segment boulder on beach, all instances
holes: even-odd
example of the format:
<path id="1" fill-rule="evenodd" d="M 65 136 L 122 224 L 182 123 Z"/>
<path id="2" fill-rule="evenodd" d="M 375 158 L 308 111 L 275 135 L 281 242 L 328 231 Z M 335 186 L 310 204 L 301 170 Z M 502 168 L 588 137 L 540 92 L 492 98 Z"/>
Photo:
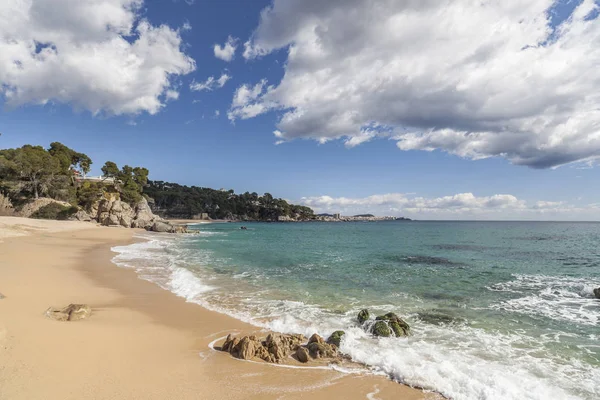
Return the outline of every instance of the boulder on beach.
<path id="1" fill-rule="evenodd" d="M 295 355 L 299 362 L 306 363 L 309 361 L 309 351 L 304 347 L 298 347 L 297 351 L 296 351 Z"/>
<path id="2" fill-rule="evenodd" d="M 369 319 L 370 317 L 369 311 L 366 309 L 362 309 L 358 314 L 358 321 L 361 325 Z"/>
<path id="3" fill-rule="evenodd" d="M 91 314 L 92 311 L 90 306 L 85 304 L 69 304 L 68 306 L 60 309 L 51 307 L 46 310 L 45 315 L 50 318 L 59 321 L 74 321 L 88 318 Z"/>
<path id="4" fill-rule="evenodd" d="M 340 346 L 342 336 L 346 334 L 345 333 L 344 331 L 339 330 L 332 333 L 327 340 L 328 345 L 329 344 L 333 344 L 339 348 Z"/>
<path id="5" fill-rule="evenodd" d="M 161 233 L 172 233 L 174 229 L 174 227 L 170 224 L 166 222 L 160 221 L 156 221 L 152 226 L 150 230 Z"/>
<path id="6" fill-rule="evenodd" d="M 600 299 L 600 288 L 597 288 L 593 290 L 594 296 L 598 299 Z"/>
<path id="7" fill-rule="evenodd" d="M 262 340 L 253 335 L 239 338 L 228 335 L 220 349 L 229 353 L 234 357 L 247 360 L 260 359 L 266 362 L 275 363 L 281 363 L 294 358 L 302 363 L 308 362 L 312 359 L 330 359 L 338 358 L 337 345 L 326 343 L 324 339 L 315 333 L 309 340 L 307 346 L 301 344 L 307 340 L 303 335 L 293 335 L 272 333 Z"/>
<path id="8" fill-rule="evenodd" d="M 301 335 L 291 335 L 277 334 L 273 333 L 268 335 L 263 341 L 254 336 L 245 336 L 240 339 L 229 334 L 221 348 L 221 350 L 229 353 L 234 357 L 247 360 L 257 358 L 270 363 L 278 363 L 282 362 L 293 354 L 297 355 L 297 351 L 301 344 L 306 339 Z"/>

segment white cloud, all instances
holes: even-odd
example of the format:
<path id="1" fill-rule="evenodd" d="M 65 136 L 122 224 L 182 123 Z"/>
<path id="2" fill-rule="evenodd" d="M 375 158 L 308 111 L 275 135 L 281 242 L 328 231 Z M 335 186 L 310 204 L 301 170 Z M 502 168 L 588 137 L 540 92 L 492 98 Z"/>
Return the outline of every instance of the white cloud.
<path id="1" fill-rule="evenodd" d="M 600 158 L 600 23 L 597 17 L 599 5 L 593 0 L 582 0 L 570 17 L 556 26 L 551 26 L 556 0 L 508 1 L 481 1 L 461 0 L 442 2 L 432 0 L 408 1 L 383 0 L 375 2 L 356 0 L 274 0 L 273 5 L 262 11 L 259 26 L 245 45 L 244 58 L 255 58 L 283 48 L 287 49 L 285 76 L 279 84 L 242 104 L 234 102 L 230 113 L 233 118 L 247 118 L 273 110 L 285 110 L 276 128 L 284 139 L 311 138 L 321 142 L 342 138 L 351 147 L 378 137 L 393 138 L 401 150 L 441 150 L 463 157 L 476 159 L 498 156 L 517 164 L 543 168 Z"/>
<path id="2" fill-rule="evenodd" d="M 591 204 L 584 207 L 578 207 L 562 202 L 542 201 L 528 202 L 508 194 L 478 197 L 471 193 L 465 193 L 435 198 L 417 197 L 411 194 L 397 193 L 392 193 L 361 198 L 332 197 L 328 196 L 304 197 L 298 202 L 312 208 L 319 213 L 341 213 L 345 215 L 351 215 L 367 213 L 378 215 L 404 216 L 425 219 L 548 219 L 555 220 L 600 219 L 600 204 Z"/>
<path id="3" fill-rule="evenodd" d="M 142 0 L 5 0 L 0 2 L 0 94 L 7 105 L 44 104 L 51 102 L 70 104 L 79 109 L 86 109 L 94 114 L 105 113 L 109 115 L 148 113 L 154 114 L 160 111 L 166 100 L 174 98 L 173 77 L 193 72 L 196 63 L 182 51 L 182 41 L 179 31 L 164 25 L 154 26 L 141 17 Z"/>
<path id="4" fill-rule="evenodd" d="M 216 44 L 214 46 L 214 53 L 215 57 L 224 61 L 229 62 L 234 59 L 235 53 L 237 46 L 237 39 L 229 36 L 227 42 L 221 46 L 222 45 Z"/>
<path id="5" fill-rule="evenodd" d="M 253 86 L 247 85 L 240 86 L 234 93 L 232 104 L 228 113 L 228 117 L 232 122 L 238 119 L 247 119 L 252 118 L 276 107 L 276 104 L 270 102 L 265 100 L 265 96 L 274 88 L 271 86 L 267 86 L 267 81 L 263 79 L 263 80 Z"/>
<path id="6" fill-rule="evenodd" d="M 191 91 L 212 91 L 212 90 L 221 88 L 232 78 L 228 74 L 224 73 L 218 78 L 211 76 L 204 82 L 193 82 L 190 86 Z"/>

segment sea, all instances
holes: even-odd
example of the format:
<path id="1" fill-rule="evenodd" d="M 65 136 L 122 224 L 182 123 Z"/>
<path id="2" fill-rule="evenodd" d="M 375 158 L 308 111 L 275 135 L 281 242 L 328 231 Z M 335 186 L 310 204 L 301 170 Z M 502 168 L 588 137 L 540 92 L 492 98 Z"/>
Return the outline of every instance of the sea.
<path id="1" fill-rule="evenodd" d="M 147 240 L 128 246 L 114 247 L 116 265 L 135 269 L 140 276 L 198 305 L 226 314 L 269 330 L 310 335 L 316 332 L 326 337 L 336 330 L 345 330 L 340 350 L 365 367 L 364 373 L 384 374 L 399 382 L 432 391 L 451 399 L 518 399 L 600 399 L 600 300 L 594 298 L 593 289 L 600 286 L 600 223 L 542 222 L 381 221 L 371 222 L 244 223 L 246 231 L 237 223 L 193 225 L 196 235 L 141 234 Z M 393 311 L 409 323 L 413 334 L 407 338 L 374 338 L 356 322 L 357 313 L 366 307 L 373 316 Z"/>

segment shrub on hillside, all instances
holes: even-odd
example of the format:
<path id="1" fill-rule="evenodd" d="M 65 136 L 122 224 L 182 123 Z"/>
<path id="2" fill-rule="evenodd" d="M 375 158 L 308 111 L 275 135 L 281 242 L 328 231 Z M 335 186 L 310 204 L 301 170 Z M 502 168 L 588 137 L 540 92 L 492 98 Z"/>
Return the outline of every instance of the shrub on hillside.
<path id="1" fill-rule="evenodd" d="M 36 211 L 31 217 L 38 219 L 61 220 L 65 220 L 67 219 L 78 211 L 78 208 L 73 206 L 69 207 L 56 203 L 50 203 Z"/>

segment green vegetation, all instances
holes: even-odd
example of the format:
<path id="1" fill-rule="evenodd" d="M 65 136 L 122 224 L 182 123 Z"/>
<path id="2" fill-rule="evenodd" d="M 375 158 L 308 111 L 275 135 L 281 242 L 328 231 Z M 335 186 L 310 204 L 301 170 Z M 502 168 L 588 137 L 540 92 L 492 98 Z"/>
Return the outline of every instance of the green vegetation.
<path id="1" fill-rule="evenodd" d="M 66 220 L 78 211 L 78 208 L 73 206 L 69 207 L 56 203 L 51 203 L 43 207 L 42 207 L 34 213 L 32 214 L 32 218 L 40 219 L 61 220 Z"/>
<path id="2" fill-rule="evenodd" d="M 137 203 L 141 200 L 144 187 L 148 182 L 148 169 L 141 167 L 131 167 L 126 165 L 120 170 L 114 162 L 108 161 L 101 169 L 104 177 L 113 179 L 115 187 L 121 196 L 121 200 L 133 205 Z"/>
<path id="3" fill-rule="evenodd" d="M 86 154 L 80 153 L 58 142 L 53 142 L 48 149 L 38 146 L 26 145 L 20 148 L 0 150 L 0 193 L 8 197 L 13 204 L 18 207 L 40 197 L 47 197 L 87 209 L 95 202 L 102 198 L 103 193 L 119 193 L 121 199 L 133 205 L 141 200 L 143 188 L 147 181 L 149 172 L 146 168 L 125 166 L 120 171 L 114 162 L 107 162 L 102 170 L 106 178 L 106 182 L 90 182 L 85 180 L 85 176 L 90 172 L 92 161 Z M 40 210 L 39 218 L 50 218 L 54 215 L 58 216 L 60 210 L 51 207 L 46 210 Z"/>
<path id="4" fill-rule="evenodd" d="M 75 213 L 78 207 L 88 210 L 107 193 L 118 194 L 121 200 L 133 206 L 145 196 L 155 211 L 167 217 L 191 218 L 204 214 L 213 219 L 234 219 L 268 221 L 276 221 L 281 217 L 302 220 L 309 220 L 314 218 L 313 210 L 307 207 L 290 204 L 282 199 L 275 198 L 269 193 L 260 196 L 256 193 L 235 194 L 233 190 L 216 190 L 208 188 L 182 186 L 178 184 L 148 180 L 149 172 L 147 168 L 124 165 L 121 169 L 115 162 L 107 161 L 101 169 L 104 179 L 89 180 L 85 177 L 91 171 L 92 160 L 86 154 L 80 153 L 58 142 L 54 142 L 46 149 L 40 146 L 26 145 L 20 148 L 0 150 L 0 195 L 4 196 L 18 209 L 32 200 L 45 197 L 70 203 L 74 208 L 51 205 L 43 207 L 35 213 L 34 218 L 63 219 Z"/>
<path id="5" fill-rule="evenodd" d="M 269 193 L 260 196 L 256 193 L 235 194 L 234 190 L 218 190 L 193 186 L 191 187 L 160 181 L 149 181 L 144 193 L 154 200 L 154 208 L 160 213 L 168 217 L 179 218 L 191 218 L 205 213 L 212 219 L 233 219 L 267 221 L 277 221 L 279 217 L 288 217 L 300 220 L 309 220 L 314 218 L 313 210 L 308 207 L 291 204 L 284 200 L 275 198 Z"/>

